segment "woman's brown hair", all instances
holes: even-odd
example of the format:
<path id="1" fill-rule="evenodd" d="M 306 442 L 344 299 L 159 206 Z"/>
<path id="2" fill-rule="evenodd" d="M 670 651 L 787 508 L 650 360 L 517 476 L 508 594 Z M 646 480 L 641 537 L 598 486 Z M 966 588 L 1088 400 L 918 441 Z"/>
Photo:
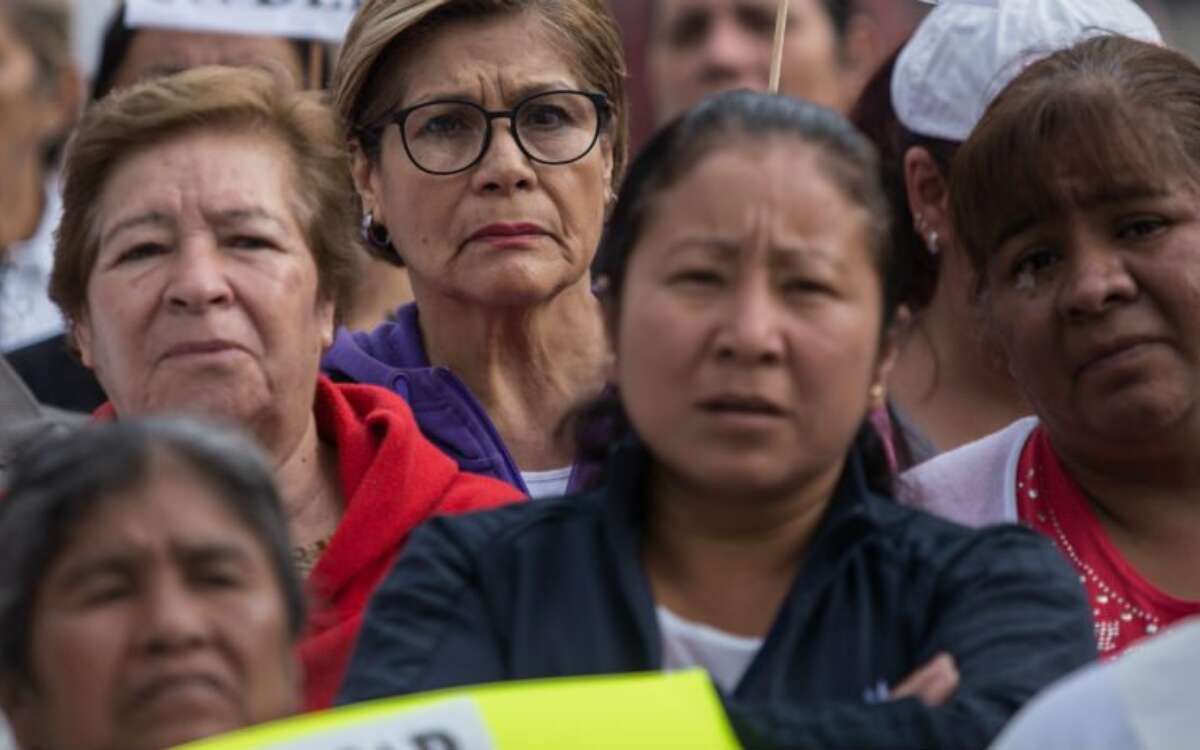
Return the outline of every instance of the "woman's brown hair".
<path id="1" fill-rule="evenodd" d="M 564 56 L 580 79 L 607 96 L 612 112 L 609 135 L 612 149 L 614 187 L 619 182 L 627 157 L 629 134 L 625 79 L 627 74 L 619 30 L 606 0 L 365 0 L 357 13 L 348 32 L 335 69 L 333 87 L 335 105 L 351 137 L 361 137 L 396 105 L 396 81 L 384 80 L 404 75 L 399 64 L 408 52 L 452 23 L 529 12 L 540 18 L 563 48 Z M 373 161 L 378 158 L 377 144 L 363 143 L 364 150 Z"/>
<path id="2" fill-rule="evenodd" d="M 1119 36 L 1101 36 L 1085 41 L 1031 65 L 998 96 L 955 159 L 951 179 L 951 207 L 957 231 L 985 290 L 987 261 L 1003 242 L 1028 226 L 1058 217 L 1066 206 L 1094 196 L 1079 194 L 1095 189 L 1107 192 L 1127 184 L 1159 188 L 1180 177 L 1200 189 L 1200 68 L 1184 55 L 1159 46 Z"/>
<path id="3" fill-rule="evenodd" d="M 262 69 L 203 67 L 118 90 L 88 110 L 67 148 L 63 183 L 63 216 L 58 230 L 50 295 L 69 321 L 76 322 L 85 309 L 88 283 L 99 251 L 97 204 L 106 182 L 118 166 L 134 154 L 181 135 L 201 131 L 250 133 L 278 139 L 291 157 L 294 202 L 297 219 L 317 266 L 320 298 L 334 301 L 338 310 L 343 309 L 357 278 L 360 254 L 355 210 L 351 201 L 353 186 L 345 162 L 344 139 L 336 117 L 317 92 L 301 92 L 291 83 Z"/>

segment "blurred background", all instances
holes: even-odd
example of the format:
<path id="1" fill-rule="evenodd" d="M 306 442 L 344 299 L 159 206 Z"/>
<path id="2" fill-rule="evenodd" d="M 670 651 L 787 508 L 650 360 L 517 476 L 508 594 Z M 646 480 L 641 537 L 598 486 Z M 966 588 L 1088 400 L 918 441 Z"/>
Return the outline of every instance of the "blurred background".
<path id="1" fill-rule="evenodd" d="M 645 57 L 647 0 L 610 0 L 625 33 L 631 72 L 635 142 L 640 142 L 653 126 L 654 116 L 651 110 L 645 78 Z M 1195 56 L 1200 52 L 1200 4 L 1194 0 L 1144 0 L 1140 3 L 1152 14 L 1171 43 Z M 86 77 L 91 75 L 96 65 L 101 37 L 106 23 L 119 0 L 71 0 L 75 8 L 74 49 L 81 70 Z M 894 46 L 902 42 L 929 6 L 917 0 L 860 0 L 879 24 L 886 49 L 880 51 L 881 58 Z"/>

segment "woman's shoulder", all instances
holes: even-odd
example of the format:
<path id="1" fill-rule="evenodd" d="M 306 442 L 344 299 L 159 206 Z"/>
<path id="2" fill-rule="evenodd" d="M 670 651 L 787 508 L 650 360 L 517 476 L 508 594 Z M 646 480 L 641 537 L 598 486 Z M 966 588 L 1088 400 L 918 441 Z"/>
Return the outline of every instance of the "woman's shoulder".
<path id="1" fill-rule="evenodd" d="M 1016 521 L 1015 490 L 1015 472 L 1021 449 L 1038 422 L 1033 416 L 1016 421 L 1002 430 L 934 458 L 907 471 L 897 480 L 896 497 L 900 503 L 973 527 Z"/>
<path id="2" fill-rule="evenodd" d="M 421 335 L 415 305 L 411 303 L 398 309 L 391 319 L 368 331 L 353 331 L 343 328 L 338 331 L 333 344 L 322 359 L 322 368 L 336 379 L 379 384 L 392 382 L 398 371 L 429 368 L 430 364 Z"/>
<path id="3" fill-rule="evenodd" d="M 1052 543 L 1036 532 L 1020 524 L 999 519 L 984 526 L 971 527 L 945 515 L 938 515 L 921 508 L 893 504 L 888 516 L 877 515 L 882 520 L 879 540 L 891 548 L 896 563 L 939 571 L 955 568 L 989 568 L 993 556 L 1004 555 L 1014 562 L 1031 570 L 1039 569 L 1049 560 L 1053 563 L 1059 556 Z"/>
<path id="4" fill-rule="evenodd" d="M 418 530 L 409 543 L 408 550 L 438 556 L 453 555 L 462 558 L 493 560 L 517 554 L 524 548 L 546 549 L 548 542 L 564 541 L 571 537 L 595 538 L 593 531 L 601 523 L 603 499 L 599 492 L 594 491 L 562 497 L 531 500 L 494 509 L 434 518 Z"/>

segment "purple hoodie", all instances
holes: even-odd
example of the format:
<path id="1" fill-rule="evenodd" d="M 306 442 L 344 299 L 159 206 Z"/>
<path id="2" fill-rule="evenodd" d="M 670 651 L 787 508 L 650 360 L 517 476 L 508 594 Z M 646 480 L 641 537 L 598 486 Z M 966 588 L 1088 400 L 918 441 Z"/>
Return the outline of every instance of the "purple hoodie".
<path id="1" fill-rule="evenodd" d="M 424 347 L 415 304 L 408 304 L 398 310 L 393 319 L 368 333 L 339 330 L 333 345 L 323 358 L 322 368 L 336 381 L 365 383 L 384 387 L 398 394 L 408 402 L 424 435 L 459 464 L 463 470 L 505 481 L 529 494 L 518 468 L 485 410 L 460 379 L 447 368 L 431 365 Z M 590 474 L 590 468 L 575 464 L 568 488 L 572 492 L 582 487 Z"/>

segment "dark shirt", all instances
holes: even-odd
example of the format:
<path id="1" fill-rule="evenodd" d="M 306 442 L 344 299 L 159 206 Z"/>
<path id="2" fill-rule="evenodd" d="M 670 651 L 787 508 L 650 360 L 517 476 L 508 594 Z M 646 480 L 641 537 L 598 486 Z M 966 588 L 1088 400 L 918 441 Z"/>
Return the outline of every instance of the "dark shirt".
<path id="1" fill-rule="evenodd" d="M 91 370 L 82 364 L 76 356 L 70 352 L 65 336 L 60 335 L 7 353 L 10 364 L 42 404 L 71 412 L 91 413 L 106 402 L 107 398 Z"/>
<path id="2" fill-rule="evenodd" d="M 1023 528 L 1002 525 L 977 532 L 901 506 L 869 490 L 858 455 L 852 452 L 831 504 L 797 570 L 795 581 L 760 650 L 726 704 L 737 733 L 747 748 L 984 748 L 1019 707 L 1045 685 L 1095 658 L 1091 618 L 1079 580 L 1049 542 Z M 618 450 L 608 466 L 609 487 L 583 494 L 462 517 L 437 519 L 420 529 L 372 600 L 341 696 L 343 702 L 502 680 L 655 670 L 663 665 L 654 599 L 640 562 L 644 531 L 642 494 L 649 460 L 644 450 L 630 443 Z M 959 689 L 945 705 L 930 709 L 915 699 L 878 701 L 879 686 L 894 686 L 942 651 L 952 654 L 962 677 Z"/>

